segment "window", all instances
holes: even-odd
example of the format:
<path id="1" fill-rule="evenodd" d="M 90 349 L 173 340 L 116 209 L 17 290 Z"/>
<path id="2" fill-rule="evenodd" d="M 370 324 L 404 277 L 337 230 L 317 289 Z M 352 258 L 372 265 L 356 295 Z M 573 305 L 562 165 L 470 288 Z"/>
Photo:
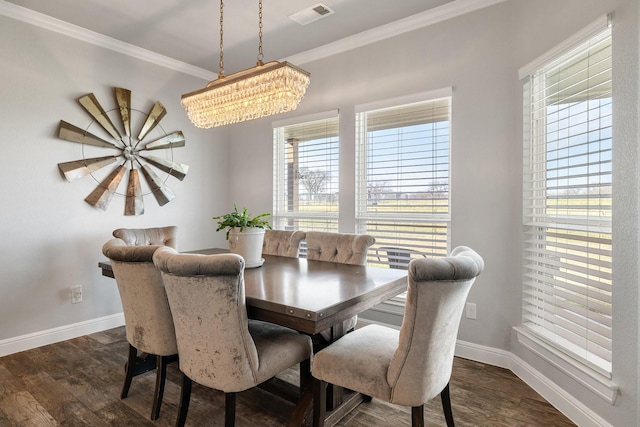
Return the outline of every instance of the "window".
<path id="1" fill-rule="evenodd" d="M 339 156 L 338 118 L 337 111 L 304 117 L 292 124 L 279 122 L 274 124 L 274 203 L 273 222 L 274 228 L 290 230 L 312 230 L 338 232 L 338 212 Z"/>
<path id="2" fill-rule="evenodd" d="M 611 372 L 612 305 L 612 123 L 611 34 L 607 27 L 576 47 L 539 66 L 528 75 L 524 85 L 525 101 L 524 176 L 524 209 L 523 328 L 551 347 L 609 377 Z"/>
<path id="3" fill-rule="evenodd" d="M 380 105 L 358 106 L 356 118 L 357 198 L 356 204 L 358 232 L 376 235 L 376 244 L 370 249 L 369 264 L 394 268 L 406 268 L 411 258 L 425 256 L 446 256 L 448 251 L 450 212 L 449 196 L 450 106 L 450 89 L 441 92 L 417 95 L 408 100 L 393 101 Z"/>

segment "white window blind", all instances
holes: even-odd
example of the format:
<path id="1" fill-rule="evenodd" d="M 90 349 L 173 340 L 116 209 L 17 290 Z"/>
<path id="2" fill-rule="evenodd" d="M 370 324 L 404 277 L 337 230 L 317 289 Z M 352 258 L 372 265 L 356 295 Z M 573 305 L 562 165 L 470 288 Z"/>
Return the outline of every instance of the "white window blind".
<path id="1" fill-rule="evenodd" d="M 611 234 L 612 208 L 612 99 L 611 32 L 607 28 L 575 48 L 532 72 L 525 83 L 524 204 L 523 326 L 550 345 L 606 376 L 611 373 L 612 329 L 612 238 Z"/>
<path id="2" fill-rule="evenodd" d="M 337 111 L 312 116 L 295 123 L 282 125 L 274 124 L 274 208 L 273 216 L 274 228 L 292 230 L 338 231 L 338 186 L 339 182 L 338 167 L 339 154 L 338 119 Z"/>
<path id="3" fill-rule="evenodd" d="M 450 211 L 449 207 L 450 147 L 450 95 L 431 100 L 425 96 L 421 101 L 362 111 L 356 115 L 357 149 L 357 232 L 373 234 L 376 238 L 376 243 L 369 251 L 369 264 L 405 269 L 412 258 L 428 256 L 447 256 L 448 250 Z"/>

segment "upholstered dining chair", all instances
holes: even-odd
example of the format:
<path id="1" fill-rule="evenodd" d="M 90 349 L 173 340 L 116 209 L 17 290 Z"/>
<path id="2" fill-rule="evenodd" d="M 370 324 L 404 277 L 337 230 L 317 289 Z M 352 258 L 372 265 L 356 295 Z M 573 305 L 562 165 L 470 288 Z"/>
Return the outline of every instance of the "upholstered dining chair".
<path id="1" fill-rule="evenodd" d="M 299 257 L 300 247 L 301 242 L 305 239 L 306 233 L 298 230 L 294 231 L 282 230 L 265 230 L 262 254 L 297 258 Z"/>
<path id="2" fill-rule="evenodd" d="M 307 253 L 306 258 L 310 260 L 328 261 L 345 264 L 362 265 L 366 265 L 368 250 L 375 242 L 375 238 L 371 235 L 312 231 L 307 231 L 306 236 Z M 344 332 L 352 331 L 355 327 L 357 322 L 357 315 L 343 322 L 343 328 Z M 324 331 L 320 334 L 324 338 L 325 344 L 333 341 L 332 330 Z M 316 350 L 318 347 L 319 342 L 316 342 Z"/>
<path id="3" fill-rule="evenodd" d="M 345 264 L 364 265 L 366 264 L 368 249 L 375 243 L 375 239 L 372 235 L 311 231 L 306 232 L 307 255 L 307 259 L 312 260 L 328 261 Z"/>
<path id="4" fill-rule="evenodd" d="M 448 257 L 436 259 L 416 259 L 409 263 L 408 288 L 403 322 L 399 331 L 378 325 L 368 325 L 344 336 L 324 349 L 315 354 L 313 363 L 314 391 L 314 427 L 324 426 L 327 383 L 338 385 L 390 403 L 412 407 L 412 427 L 424 427 L 424 404 L 440 393 L 446 421 L 449 427 L 454 426 L 449 393 L 449 382 L 452 370 L 455 345 L 461 317 L 467 296 L 472 285 L 485 266 L 483 260 L 474 250 L 461 246 L 454 249 Z"/>
<path id="5" fill-rule="evenodd" d="M 167 226 L 165 227 L 159 227 L 135 229 L 129 228 L 120 228 L 113 231 L 113 236 L 122 240 L 128 245 L 134 246 L 149 245 L 155 245 L 170 246 L 177 250 L 177 226 Z"/>
<path id="6" fill-rule="evenodd" d="M 138 352 L 147 353 L 147 358 L 155 355 L 156 383 L 150 419 L 155 420 L 159 417 L 164 390 L 167 364 L 176 359 L 178 351 L 173 323 L 161 275 L 153 262 L 153 254 L 161 245 L 129 246 L 121 239 L 111 239 L 102 246 L 103 254 L 110 260 L 120 296 L 124 314 L 126 338 L 129 344 L 129 351 L 124 384 L 121 393 L 122 400 L 127 397 L 134 376 L 138 373 L 139 361 Z"/>
<path id="7" fill-rule="evenodd" d="M 180 254 L 167 246 L 157 250 L 154 255 L 154 262 L 161 272 L 164 281 L 176 331 L 180 369 L 183 374 L 181 397 L 176 425 L 183 426 L 186 420 L 190 398 L 192 382 L 221 391 L 225 393 L 225 426 L 229 427 L 235 425 L 235 411 L 236 393 L 253 388 L 296 364 L 300 364 L 300 386 L 302 390 L 309 385 L 312 345 L 310 337 L 288 328 L 262 321 L 248 320 L 245 299 L 244 276 L 245 259 L 235 254 L 202 255 L 192 254 Z"/>

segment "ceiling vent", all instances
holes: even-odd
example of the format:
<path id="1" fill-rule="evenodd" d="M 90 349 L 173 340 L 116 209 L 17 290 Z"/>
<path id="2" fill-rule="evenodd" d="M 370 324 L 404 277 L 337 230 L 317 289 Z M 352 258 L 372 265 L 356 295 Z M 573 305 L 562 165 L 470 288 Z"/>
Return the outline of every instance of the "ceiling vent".
<path id="1" fill-rule="evenodd" d="M 289 16 L 293 20 L 298 23 L 302 25 L 306 25 L 310 23 L 326 17 L 336 12 L 328 8 L 325 4 L 321 3 L 316 4 L 298 12 Z"/>

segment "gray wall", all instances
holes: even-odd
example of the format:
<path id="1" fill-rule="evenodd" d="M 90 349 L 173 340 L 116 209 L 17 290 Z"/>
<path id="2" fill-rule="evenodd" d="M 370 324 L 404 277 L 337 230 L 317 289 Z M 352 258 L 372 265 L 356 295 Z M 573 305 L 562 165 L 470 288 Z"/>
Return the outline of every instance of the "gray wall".
<path id="1" fill-rule="evenodd" d="M 478 320 L 462 320 L 459 339 L 505 355 L 542 375 L 541 381 L 557 394 L 572 393 L 563 405 L 594 411 L 593 425 L 602 422 L 618 426 L 637 425 L 637 287 L 638 209 L 637 205 L 638 15 L 636 1 L 568 0 L 513 0 L 495 6 L 341 54 L 301 65 L 311 73 L 311 86 L 297 111 L 278 117 L 230 127 L 230 151 L 232 168 L 230 193 L 235 201 L 256 211 L 270 210 L 272 201 L 271 127 L 272 121 L 339 108 L 341 121 L 341 160 L 351 163 L 341 169 L 341 176 L 348 184 L 340 189 L 341 213 L 353 212 L 354 105 L 452 86 L 453 90 L 451 201 L 452 220 L 451 246 L 469 245 L 485 258 L 486 268 L 472 289 L 469 300 L 477 304 Z M 611 405 L 521 345 L 512 329 L 520 323 L 521 307 L 522 135 L 522 87 L 517 70 L 609 11 L 615 13 L 614 41 L 616 74 L 614 80 L 616 123 L 614 157 L 616 196 L 625 195 L 616 199 L 615 252 L 615 312 L 623 314 L 615 320 L 615 354 L 614 381 L 622 388 L 615 405 Z M 347 226 L 341 231 L 354 231 Z"/>
<path id="2" fill-rule="evenodd" d="M 223 245 L 211 217 L 227 210 L 234 202 L 256 212 L 272 209 L 272 121 L 334 109 L 340 109 L 342 161 L 354 161 L 354 105 L 453 86 L 452 207 L 452 246 L 469 245 L 485 258 L 486 268 L 468 298 L 478 306 L 478 320 L 462 320 L 459 339 L 510 358 L 538 373 L 541 381 L 578 408 L 589 408 L 605 425 L 626 426 L 638 425 L 638 131 L 638 9 L 637 0 L 512 0 L 492 7 L 367 46 L 302 65 L 312 73 L 312 85 L 297 112 L 202 132 L 190 125 L 179 104 L 180 95 L 205 85 L 202 80 L 0 16 L 0 51 L 4 56 L 0 71 L 0 120 L 2 131 L 2 195 L 0 262 L 0 346 L 10 340 L 121 313 L 114 281 L 100 277 L 96 264 L 102 257 L 99 249 L 114 228 L 179 225 L 181 250 Z M 614 380 L 621 388 L 615 405 L 609 404 L 523 346 L 512 329 L 520 323 L 520 259 L 522 148 L 522 103 L 518 69 L 602 15 L 614 11 L 615 176 L 614 271 Z M 183 183 L 171 178 L 168 183 L 178 197 L 161 209 L 150 196 L 145 197 L 146 213 L 140 217 L 122 216 L 123 199 L 117 196 L 107 212 L 98 211 L 82 201 L 95 185 L 86 178 L 69 184 L 60 177 L 55 164 L 82 157 L 79 146 L 54 137 L 60 118 L 82 127 L 91 121 L 74 100 L 89 91 L 110 103 L 113 85 L 133 90 L 134 106 L 159 100 L 169 109 L 162 126 L 185 131 L 187 146 L 176 151 L 175 159 L 192 167 Z M 353 212 L 353 191 L 351 184 L 340 192 L 342 212 Z M 70 287 L 84 284 L 84 303 L 70 305 Z M 346 162 L 340 172 L 347 183 L 353 183 L 353 167 Z M 343 231 L 348 231 L 353 222 L 343 222 Z"/>
<path id="3" fill-rule="evenodd" d="M 227 208 L 227 156 L 226 130 L 198 131 L 188 120 L 179 102 L 181 94 L 203 86 L 202 80 L 5 17 L 0 16 L 0 51 L 3 57 L 0 67 L 1 191 L 0 230 L 0 341 L 29 334 L 112 315 L 122 311 L 115 283 L 101 276 L 96 264 L 103 259 L 101 248 L 116 227 L 180 226 L 179 246 L 184 250 L 223 244 L 210 217 Z M 124 197 L 115 195 L 107 211 L 97 210 L 83 201 L 97 184 L 90 176 L 70 183 L 59 174 L 57 164 L 83 158 L 82 146 L 56 138 L 58 122 L 62 119 L 84 129 L 93 121 L 75 99 L 93 91 L 106 110 L 114 108 L 113 86 L 125 87 L 132 91 L 132 107 L 147 111 L 158 99 L 169 111 L 160 124 L 168 132 L 183 130 L 187 141 L 186 147 L 174 150 L 174 159 L 192 167 L 183 182 L 171 177 L 167 182 L 177 198 L 161 208 L 151 195 L 144 197 L 146 214 L 138 217 L 124 217 Z M 84 285 L 84 302 L 71 305 L 70 288 L 76 285 Z"/>

